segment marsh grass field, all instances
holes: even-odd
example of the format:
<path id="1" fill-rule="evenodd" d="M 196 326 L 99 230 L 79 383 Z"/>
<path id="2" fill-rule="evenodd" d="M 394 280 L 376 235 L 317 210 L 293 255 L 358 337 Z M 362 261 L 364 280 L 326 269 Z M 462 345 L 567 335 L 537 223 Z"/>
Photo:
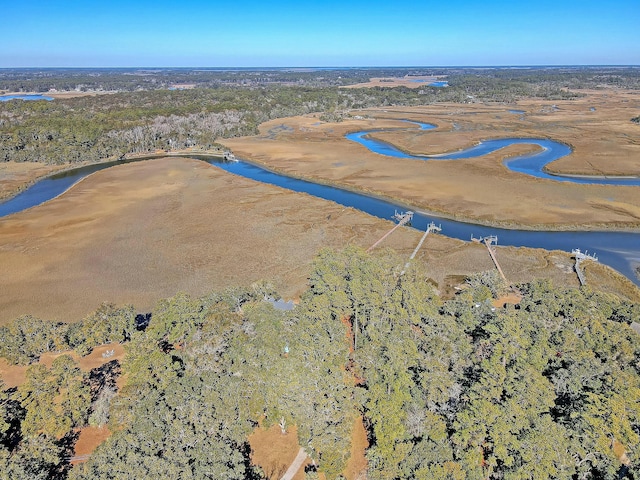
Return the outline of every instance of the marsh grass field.
<path id="1" fill-rule="evenodd" d="M 160 158 L 113 167 L 93 174 L 61 196 L 35 208 L 3 218 L 0 224 L 0 291 L 0 322 L 7 322 L 24 313 L 60 321 L 78 321 L 104 301 L 133 304 L 139 311 L 149 311 L 157 300 L 182 291 L 195 295 L 235 285 L 246 285 L 263 279 L 271 282 L 285 298 L 296 298 L 304 289 L 314 256 L 323 247 L 340 248 L 352 243 L 367 249 L 394 224 L 324 200 L 237 177 L 200 161 L 181 158 Z M 563 102 L 522 101 L 516 105 L 452 104 L 357 111 L 340 123 L 321 122 L 315 115 L 281 119 L 262 124 L 259 136 L 224 140 L 235 155 L 284 173 L 390 198 L 443 215 L 492 225 L 563 229 L 638 229 L 640 221 L 639 187 L 577 185 L 534 178 L 508 171 L 502 164 L 504 157 L 531 151 L 531 145 L 516 145 L 474 160 L 428 161 L 393 159 L 377 155 L 344 138 L 346 132 L 367 129 L 397 129 L 373 133 L 375 137 L 394 144 L 409 152 L 435 154 L 467 147 L 483 139 L 511 136 L 548 137 L 571 144 L 575 153 L 548 166 L 555 172 L 609 175 L 636 175 L 640 170 L 639 126 L 629 121 L 639 102 L 637 92 L 606 90 L 589 92 L 585 98 Z M 416 260 L 443 294 L 453 294 L 453 287 L 470 274 L 494 268 L 485 246 L 434 235 L 428 239 Z M 568 253 L 498 246 L 498 256 L 510 282 L 525 282 L 537 278 L 549 278 L 560 284 L 579 285 Z M 0 191 L 6 197 L 45 174 L 60 168 L 31 163 L 7 163 L 0 166 Z M 603 265 L 590 264 L 585 268 L 590 284 L 633 300 L 640 299 L 636 286 Z M 407 258 L 422 233 L 403 227 L 382 244 Z M 435 123 L 438 129 L 427 131 L 407 129 L 404 119 Z"/>
<path id="2" fill-rule="evenodd" d="M 0 282 L 0 321 L 7 322 L 25 313 L 57 321 L 77 321 L 93 311 L 102 301 L 133 305 L 140 311 L 150 311 L 157 300 L 183 291 L 195 296 L 236 285 L 246 285 L 262 280 L 270 281 L 285 298 L 297 298 L 305 289 L 313 258 L 322 247 L 341 248 L 351 243 L 367 249 L 394 224 L 324 200 L 236 177 L 198 160 L 167 158 L 128 164 L 97 172 L 58 198 L 24 212 L 5 217 L 0 224 L 0 263 L 4 267 Z M 443 293 L 453 294 L 453 288 L 467 275 L 494 268 L 485 246 L 433 234 L 426 242 L 416 260 Z M 561 284 L 579 285 L 567 253 L 524 248 L 498 247 L 498 255 L 509 281 L 522 282 L 537 278 L 549 278 Z M 631 299 L 640 299 L 637 288 L 626 279 L 602 265 L 587 266 L 587 275 L 605 290 L 619 292 Z M 399 265 L 409 256 L 422 233 L 410 228 L 400 228 L 381 245 L 381 255 L 387 246 L 400 253 Z M 602 271 L 612 272 L 607 275 L 592 275 Z"/>
<path id="3" fill-rule="evenodd" d="M 0 163 L 0 202 L 4 199 L 12 197 L 34 182 L 38 179 L 49 175 L 64 168 L 63 166 L 40 164 L 42 163 L 28 162 L 17 163 L 13 162 Z"/>
<path id="4" fill-rule="evenodd" d="M 363 130 L 384 130 L 372 133 L 375 138 L 391 143 L 409 153 L 433 155 L 464 149 L 486 139 L 510 137 L 550 138 L 569 144 L 574 153 L 549 165 L 547 170 L 557 173 L 590 175 L 637 176 L 640 172 L 639 126 L 630 121 L 639 108 L 640 96 L 632 91 L 603 90 L 587 92 L 586 96 L 577 100 L 553 102 L 523 101 L 515 105 L 493 104 L 439 104 L 427 106 L 372 109 L 355 112 L 341 123 L 324 123 L 314 115 L 270 121 L 262 125 L 258 136 L 224 140 L 225 144 L 238 156 L 287 174 L 339 185 L 393 199 L 447 217 L 492 225 L 544 229 L 588 229 L 592 228 L 637 229 L 640 224 L 640 209 L 638 187 L 579 185 L 534 178 L 509 171 L 502 163 L 504 158 L 534 151 L 535 146 L 515 145 L 475 159 L 439 161 L 421 161 L 383 157 L 343 138 L 346 133 Z M 429 131 L 407 128 L 407 124 L 397 120 L 412 120 L 436 124 L 438 128 Z M 524 114 L 510 112 L 520 109 Z"/>

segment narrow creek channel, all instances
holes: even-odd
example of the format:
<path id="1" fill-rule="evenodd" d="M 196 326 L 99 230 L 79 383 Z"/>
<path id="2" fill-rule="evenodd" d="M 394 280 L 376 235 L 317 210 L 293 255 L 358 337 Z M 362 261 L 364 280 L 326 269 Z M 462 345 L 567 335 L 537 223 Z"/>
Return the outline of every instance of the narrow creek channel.
<path id="1" fill-rule="evenodd" d="M 429 222 L 434 221 L 442 226 L 443 235 L 467 241 L 474 237 L 497 235 L 501 245 L 521 246 L 551 250 L 561 250 L 569 252 L 576 247 L 596 254 L 601 262 L 617 270 L 640 287 L 640 280 L 633 271 L 640 265 L 640 234 L 631 232 L 587 231 L 537 231 L 497 228 L 441 218 L 415 210 L 412 227 L 424 231 Z M 390 220 L 396 210 L 407 210 L 406 206 L 336 187 L 319 184 L 282 175 L 244 161 L 228 162 L 218 157 L 192 155 L 188 157 L 205 161 L 228 172 L 264 183 L 279 186 L 293 191 L 305 193 L 349 207 L 357 209 L 380 218 Z M 138 158 L 81 167 L 53 175 L 39 181 L 18 195 L 0 204 L 0 217 L 25 210 L 54 198 L 91 173 L 119 164 L 146 159 Z M 559 149 L 542 144 L 543 151 L 536 154 L 510 159 L 506 165 L 510 168 L 519 161 L 530 162 L 534 156 L 535 169 L 541 170 L 549 161 L 548 151 L 555 152 L 553 160 L 559 158 L 557 153 L 570 154 L 569 147 L 558 142 L 545 140 L 560 145 Z M 407 155 L 391 145 L 376 141 L 367 136 L 370 132 L 357 132 L 346 137 L 380 153 L 391 156 Z M 465 157 L 440 156 L 436 157 L 411 157 L 423 160 L 434 160 L 448 158 L 468 158 L 486 153 L 479 153 L 476 149 L 472 155 L 467 149 L 451 155 L 469 155 Z M 549 176 L 555 180 L 588 183 L 620 179 L 591 179 Z M 624 185 L 640 185 L 640 178 L 624 179 Z M 525 143 L 536 143 L 542 139 L 515 139 Z M 504 139 L 493 151 L 507 145 L 510 139 Z M 420 124 L 422 129 L 430 128 L 429 124 Z M 542 162 L 539 155 L 546 155 Z"/>

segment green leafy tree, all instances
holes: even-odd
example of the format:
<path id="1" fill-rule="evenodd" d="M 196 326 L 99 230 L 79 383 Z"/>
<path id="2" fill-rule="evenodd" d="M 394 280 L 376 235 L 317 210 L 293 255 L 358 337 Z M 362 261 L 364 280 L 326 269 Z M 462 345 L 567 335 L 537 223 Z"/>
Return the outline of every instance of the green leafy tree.
<path id="1" fill-rule="evenodd" d="M 22 407 L 26 409 L 26 415 L 21 427 L 24 434 L 30 436 L 42 433 L 52 438 L 60 438 L 66 434 L 74 427 L 85 425 L 90 403 L 90 391 L 83 374 L 69 355 L 63 355 L 54 360 L 51 371 L 41 364 L 34 364 L 27 370 L 25 383 L 19 387 Z"/>
<path id="2" fill-rule="evenodd" d="M 198 302 L 193 300 L 186 294 L 180 294 L 172 298 L 159 302 L 152 314 L 152 321 L 148 329 L 148 336 L 157 339 L 158 341 L 163 340 L 171 344 L 182 343 L 197 329 L 202 327 L 206 313 L 202 305 Z"/>
<path id="3" fill-rule="evenodd" d="M 68 343 L 80 356 L 88 355 L 94 347 L 108 343 L 128 341 L 136 330 L 135 313 L 133 306 L 118 307 L 110 303 L 103 303 L 98 309 L 80 322 L 70 324 L 67 331 Z"/>
<path id="4" fill-rule="evenodd" d="M 0 327 L 0 355 L 13 364 L 26 365 L 38 359 L 42 353 L 64 349 L 68 348 L 64 339 L 64 332 L 66 328 L 64 324 L 49 322 L 30 316 L 22 316 L 15 320 L 5 327 Z"/>
<path id="5" fill-rule="evenodd" d="M 66 478 L 68 470 L 68 463 L 63 462 L 64 452 L 63 448 L 50 438 L 44 435 L 27 436 L 21 442 L 17 449 L 11 453 L 7 450 L 0 448 L 0 480 L 54 480 Z"/>

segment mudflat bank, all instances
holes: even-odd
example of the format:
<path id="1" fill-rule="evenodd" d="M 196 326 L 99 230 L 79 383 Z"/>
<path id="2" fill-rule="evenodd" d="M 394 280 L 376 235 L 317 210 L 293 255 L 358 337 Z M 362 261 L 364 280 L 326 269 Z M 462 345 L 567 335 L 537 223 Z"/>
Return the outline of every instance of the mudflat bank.
<path id="1" fill-rule="evenodd" d="M 372 78 L 367 82 L 359 83 L 342 87 L 346 89 L 355 88 L 394 87 L 418 88 L 423 88 L 430 85 L 432 83 L 442 81 L 446 79 L 446 75 L 419 75 L 411 76 L 407 75 L 402 77 L 376 77 Z"/>
<path id="2" fill-rule="evenodd" d="M 24 162 L 20 163 L 10 162 L 0 162 L 0 201 L 15 195 L 39 179 L 48 176 L 69 166 L 51 165 L 33 162 Z"/>

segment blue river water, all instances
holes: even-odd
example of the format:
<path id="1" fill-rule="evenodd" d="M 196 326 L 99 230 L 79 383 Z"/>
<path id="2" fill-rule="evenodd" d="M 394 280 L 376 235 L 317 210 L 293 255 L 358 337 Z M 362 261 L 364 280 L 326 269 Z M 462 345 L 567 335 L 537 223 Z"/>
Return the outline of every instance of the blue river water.
<path id="1" fill-rule="evenodd" d="M 412 224 L 415 229 L 424 230 L 429 222 L 434 221 L 442 226 L 444 235 L 468 241 L 472 237 L 498 235 L 499 245 L 507 245 L 568 251 L 576 248 L 596 254 L 601 262 L 614 268 L 640 286 L 640 281 L 633 271 L 640 263 L 640 234 L 631 232 L 585 231 L 532 231 L 497 228 L 450 220 L 416 211 Z M 244 161 L 227 162 L 218 157 L 190 156 L 207 162 L 228 172 L 264 183 L 311 195 L 357 209 L 383 219 L 391 219 L 396 210 L 406 210 L 407 206 L 339 188 L 288 177 Z M 15 213 L 40 204 L 60 194 L 81 179 L 94 172 L 118 164 L 142 160 L 132 159 L 82 167 L 52 176 L 38 182 L 18 195 L 0 205 L 0 217 Z M 388 144 L 378 142 L 375 151 L 391 156 L 408 155 Z M 352 140 L 358 137 L 367 148 L 373 139 L 365 137 L 370 131 L 348 135 Z M 409 157 L 419 159 L 442 160 L 444 156 L 436 157 Z M 509 169 L 519 160 L 515 157 L 508 162 Z M 557 142 L 549 141 L 562 147 L 559 151 L 565 152 L 566 145 Z M 419 128 L 428 129 L 433 125 L 423 124 Z M 640 179 L 635 179 L 634 185 L 640 185 Z M 563 181 L 583 180 L 562 178 Z M 455 155 L 466 154 L 457 151 Z M 494 150 L 501 147 L 493 145 Z M 561 179 L 552 175 L 555 180 Z M 525 163 L 530 160 L 528 155 Z"/>
<path id="2" fill-rule="evenodd" d="M 497 235 L 500 245 L 522 246 L 552 250 L 570 251 L 576 247 L 596 254 L 601 262 L 614 268 L 640 286 L 640 281 L 633 272 L 634 265 L 640 264 L 640 234 L 631 232 L 563 231 L 527 231 L 497 228 L 444 219 L 417 211 L 414 215 L 412 226 L 419 230 L 425 230 L 429 222 L 433 221 L 442 226 L 442 233 L 447 236 L 469 241 L 472 235 L 476 237 Z M 395 212 L 407 208 L 392 202 L 337 188 L 288 177 L 272 172 L 252 164 L 240 161 L 227 163 L 214 163 L 220 168 L 231 173 L 265 183 L 275 185 L 298 192 L 302 192 L 354 208 L 383 219 L 391 219 Z"/>
<path id="3" fill-rule="evenodd" d="M 75 168 L 48 176 L 38 181 L 20 193 L 4 202 L 0 203 L 0 218 L 11 214 L 16 213 L 41 204 L 60 195 L 80 180 L 94 172 L 108 168 L 116 165 L 138 161 L 138 159 L 128 159 L 126 160 L 112 161 Z"/>
<path id="4" fill-rule="evenodd" d="M 427 87 L 428 86 L 441 88 L 446 87 L 448 87 L 448 81 L 436 81 L 428 83 L 430 81 L 423 79 L 414 79 L 409 81 L 415 83 L 427 83 Z"/>
<path id="5" fill-rule="evenodd" d="M 49 96 L 41 95 L 36 95 L 32 94 L 30 95 L 0 95 L 0 101 L 7 101 L 16 99 L 30 101 L 42 100 L 51 101 L 55 99 Z"/>
<path id="6" fill-rule="evenodd" d="M 369 130 L 347 134 L 346 138 L 362 145 L 373 152 L 390 157 L 408 159 L 423 160 L 445 160 L 468 159 L 483 156 L 514 144 L 538 145 L 541 149 L 537 152 L 510 158 L 502 162 L 512 171 L 522 173 L 540 178 L 582 184 L 640 186 L 640 177 L 600 177 L 552 174 L 547 172 L 544 167 L 551 162 L 568 155 L 573 151 L 567 144 L 548 139 L 538 138 L 506 138 L 486 140 L 466 149 L 446 154 L 434 155 L 411 155 L 399 149 L 393 145 L 371 137 L 370 134 L 377 132 Z M 405 122 L 417 125 L 421 130 L 430 130 L 436 128 L 434 124 L 406 121 Z"/>

